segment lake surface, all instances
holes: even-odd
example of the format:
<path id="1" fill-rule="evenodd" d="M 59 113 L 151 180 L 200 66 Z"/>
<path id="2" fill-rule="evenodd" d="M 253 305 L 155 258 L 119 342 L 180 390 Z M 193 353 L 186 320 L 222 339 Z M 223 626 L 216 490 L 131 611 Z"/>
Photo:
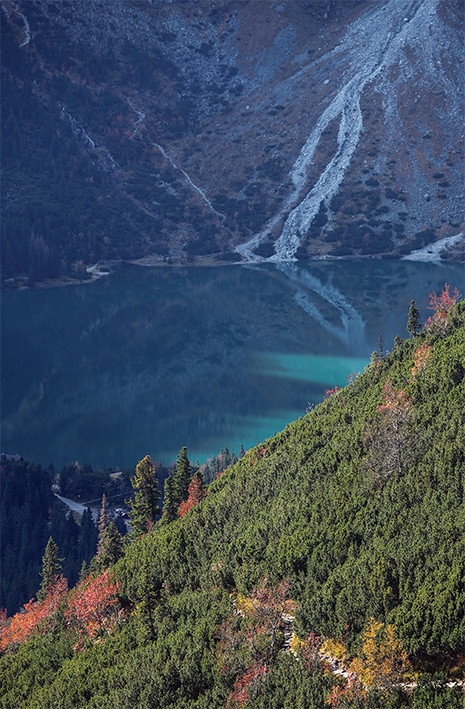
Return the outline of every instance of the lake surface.
<path id="1" fill-rule="evenodd" d="M 428 294 L 449 283 L 463 291 L 463 267 L 459 265 L 364 260 L 240 267 L 152 269 L 126 266 L 92 284 L 2 294 L 2 355 L 1 378 L 2 452 L 22 454 L 24 458 L 46 465 L 52 461 L 57 468 L 70 461 L 88 462 L 95 467 L 133 467 L 146 453 L 166 464 L 174 459 L 180 448 L 187 444 L 192 461 L 217 453 L 226 444 L 238 453 L 242 442 L 246 448 L 284 428 L 286 423 L 305 414 L 308 404 L 322 401 L 326 389 L 344 385 L 349 374 L 363 370 L 377 346 L 380 329 L 387 349 L 391 349 L 396 334 L 407 338 L 405 327 L 410 300 L 414 297 L 424 322 L 428 316 Z"/>

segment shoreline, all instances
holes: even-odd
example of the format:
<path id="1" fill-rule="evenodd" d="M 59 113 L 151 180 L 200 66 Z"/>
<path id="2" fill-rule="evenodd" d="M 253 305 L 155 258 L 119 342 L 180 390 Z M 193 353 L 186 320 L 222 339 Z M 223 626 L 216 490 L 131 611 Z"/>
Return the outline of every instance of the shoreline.
<path id="1" fill-rule="evenodd" d="M 38 282 L 31 286 L 27 285 L 27 276 L 17 276 L 16 278 L 8 279 L 3 285 L 1 289 L 4 292 L 13 292 L 31 290 L 39 290 L 49 288 L 88 284 L 93 283 L 102 277 L 111 274 L 111 271 L 107 271 L 103 272 L 92 272 L 89 278 L 80 279 L 67 276 L 63 276 Z M 8 285 L 8 281 L 14 281 L 15 285 Z"/>
<path id="2" fill-rule="evenodd" d="M 200 268 L 259 266 L 271 263 L 265 259 L 258 257 L 256 261 L 243 261 L 221 260 L 209 255 L 196 257 L 192 262 L 185 259 L 174 259 L 169 262 L 156 255 L 149 255 L 134 259 L 122 259 L 118 261 L 110 261 L 86 267 L 86 272 L 90 277 L 81 279 L 67 276 L 37 282 L 32 286 L 27 286 L 27 276 L 19 276 L 7 280 L 0 289 L 5 292 L 11 292 L 80 285 L 91 284 L 113 273 L 115 269 L 126 264 L 149 268 Z M 384 261 L 413 261 L 427 263 L 465 263 L 453 258 L 454 254 L 448 247 L 453 246 L 465 239 L 463 234 L 459 234 L 441 240 L 405 255 L 375 254 L 346 255 L 342 256 L 324 255 L 311 257 L 306 260 L 292 260 L 288 262 L 304 265 L 314 262 L 331 261 L 363 260 Z M 452 258 L 443 258 L 440 253 L 452 256 Z"/>

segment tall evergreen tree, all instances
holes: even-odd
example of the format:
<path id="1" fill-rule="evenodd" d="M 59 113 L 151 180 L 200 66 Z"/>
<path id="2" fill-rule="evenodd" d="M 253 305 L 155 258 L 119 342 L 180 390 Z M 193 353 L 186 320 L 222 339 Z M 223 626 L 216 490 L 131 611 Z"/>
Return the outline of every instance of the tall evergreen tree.
<path id="1" fill-rule="evenodd" d="M 97 556 L 101 554 L 102 545 L 105 532 L 109 524 L 109 518 L 107 510 L 107 505 L 106 496 L 104 492 L 102 496 L 101 508 L 98 525 L 98 535 L 97 552 Z"/>
<path id="2" fill-rule="evenodd" d="M 416 307 L 415 302 L 413 299 L 410 303 L 406 328 L 408 332 L 411 336 L 415 336 L 419 332 L 421 328 L 420 317 L 420 311 Z"/>
<path id="3" fill-rule="evenodd" d="M 96 559 L 96 565 L 99 571 L 101 571 L 113 564 L 123 555 L 123 549 L 122 538 L 116 527 L 115 523 L 111 521 L 104 531 L 102 538 L 101 547 Z"/>
<path id="4" fill-rule="evenodd" d="M 42 570 L 41 574 L 42 578 L 42 582 L 41 587 L 38 593 L 38 599 L 41 600 L 47 595 L 47 593 L 56 581 L 62 570 L 61 562 L 63 559 L 59 558 L 59 549 L 52 537 L 50 537 L 46 546 L 42 562 Z"/>
<path id="5" fill-rule="evenodd" d="M 163 514 L 162 518 L 164 522 L 170 522 L 176 519 L 178 506 L 176 504 L 174 493 L 174 480 L 173 475 L 170 474 L 165 480 L 164 491 Z"/>
<path id="6" fill-rule="evenodd" d="M 160 511 L 158 503 L 160 498 L 160 492 L 158 488 L 158 484 L 155 467 L 150 456 L 148 454 L 137 464 L 135 476 L 131 480 L 132 487 L 135 491 L 134 497 L 129 500 L 131 511 L 130 515 L 133 535 L 137 537 L 147 532 L 155 521 Z"/>
<path id="7" fill-rule="evenodd" d="M 176 468 L 173 479 L 174 494 L 174 498 L 176 505 L 176 509 L 179 508 L 180 504 L 186 500 L 187 500 L 189 486 L 192 476 L 191 466 L 187 454 L 187 448 L 185 445 L 178 454 L 176 464 Z"/>
<path id="8" fill-rule="evenodd" d="M 378 342 L 378 352 L 381 359 L 384 357 L 384 342 L 381 329 L 379 329 Z"/>
<path id="9" fill-rule="evenodd" d="M 84 560 L 88 563 L 93 558 L 98 542 L 97 530 L 94 522 L 90 508 L 86 508 L 82 516 L 79 537 L 79 552 L 80 558 Z"/>

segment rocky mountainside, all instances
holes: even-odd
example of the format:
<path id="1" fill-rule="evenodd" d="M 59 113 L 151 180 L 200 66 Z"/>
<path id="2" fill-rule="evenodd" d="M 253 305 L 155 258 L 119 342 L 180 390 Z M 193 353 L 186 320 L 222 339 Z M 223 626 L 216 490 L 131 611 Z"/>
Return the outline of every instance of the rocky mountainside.
<path id="1" fill-rule="evenodd" d="M 463 231 L 463 181 L 464 9 L 462 0 L 299 0 L 191 0 L 172 2 L 157 0 L 53 0 L 2 0 L 3 28 L 4 258 L 7 277 L 26 271 L 33 278 L 59 271 L 81 273 L 83 266 L 97 260 L 141 258 L 148 263 L 185 260 L 284 261 L 326 255 L 401 255 Z"/>

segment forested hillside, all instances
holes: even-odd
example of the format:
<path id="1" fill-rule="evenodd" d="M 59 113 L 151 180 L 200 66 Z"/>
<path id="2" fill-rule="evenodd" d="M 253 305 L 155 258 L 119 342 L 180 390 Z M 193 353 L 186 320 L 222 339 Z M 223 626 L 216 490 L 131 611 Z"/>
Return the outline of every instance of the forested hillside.
<path id="1" fill-rule="evenodd" d="M 2 456 L 0 463 L 0 534 L 1 542 L 0 559 L 1 563 L 0 602 L 10 614 L 16 612 L 24 602 L 36 593 L 40 577 L 41 561 L 48 538 L 52 536 L 59 547 L 64 558 L 63 570 L 71 585 L 76 582 L 82 561 L 89 562 L 96 553 L 97 533 L 89 508 L 83 513 L 79 525 L 66 506 L 55 497 L 52 491 L 54 476 L 53 466 L 46 468 L 23 460 L 18 456 Z"/>
<path id="2" fill-rule="evenodd" d="M 465 307 L 448 288 L 432 302 L 436 311 L 421 332 L 412 307 L 407 341 L 397 339 L 390 354 L 374 353 L 370 366 L 347 387 L 331 392 L 323 403 L 275 436 L 259 444 L 217 478 L 178 518 L 168 523 L 166 513 L 141 536 L 133 534 L 121 559 L 104 570 L 98 569 L 68 594 L 58 576 L 46 599 L 20 617 L 4 623 L 1 638 L 2 707 L 196 708 L 229 707 L 279 708 L 370 707 L 457 708 L 463 706 L 465 623 L 465 506 L 464 501 Z M 136 474 L 150 471 L 149 460 L 143 459 Z"/>

